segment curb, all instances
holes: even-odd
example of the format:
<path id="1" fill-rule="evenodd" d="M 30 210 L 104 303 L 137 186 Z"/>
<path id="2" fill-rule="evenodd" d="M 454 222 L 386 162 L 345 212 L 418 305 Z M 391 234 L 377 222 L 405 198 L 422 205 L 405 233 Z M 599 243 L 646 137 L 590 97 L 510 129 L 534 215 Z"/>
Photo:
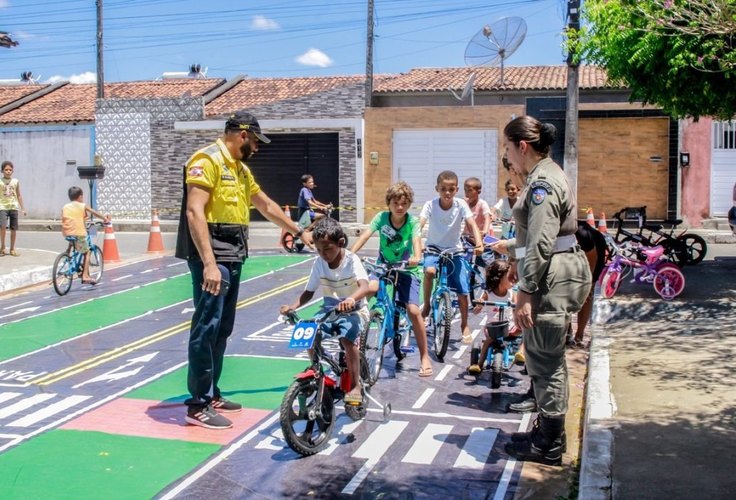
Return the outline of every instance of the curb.
<path id="1" fill-rule="evenodd" d="M 46 282 L 50 283 L 52 275 L 52 266 L 39 266 L 30 269 L 8 273 L 0 281 L 0 293 L 2 293 Z"/>
<path id="2" fill-rule="evenodd" d="M 611 427 L 611 420 L 615 411 L 615 404 L 610 388 L 610 368 L 608 347 L 612 341 L 606 334 L 605 325 L 611 316 L 612 307 L 610 302 L 602 301 L 597 289 L 595 296 L 588 367 L 588 378 L 586 383 L 585 414 L 583 429 L 583 439 L 579 485 L 579 498 L 598 500 L 610 500 L 612 496 L 612 483 L 613 435 Z"/>

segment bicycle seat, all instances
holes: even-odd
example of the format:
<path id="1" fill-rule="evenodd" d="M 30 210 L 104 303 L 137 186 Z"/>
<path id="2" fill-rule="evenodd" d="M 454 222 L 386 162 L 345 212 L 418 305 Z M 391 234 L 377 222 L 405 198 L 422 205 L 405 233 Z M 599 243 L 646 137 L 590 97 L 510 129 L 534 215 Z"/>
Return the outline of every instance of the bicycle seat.
<path id="1" fill-rule="evenodd" d="M 643 248 L 642 251 L 647 257 L 647 261 L 653 260 L 658 258 L 664 254 L 664 248 L 660 245 L 655 246 L 647 248 Z"/>
<path id="2" fill-rule="evenodd" d="M 662 222 L 665 223 L 663 224 L 677 226 L 681 224 L 682 224 L 683 220 L 681 219 L 668 219 Z"/>
<path id="3" fill-rule="evenodd" d="M 646 224 L 642 226 L 645 229 L 652 232 L 657 232 L 663 229 L 663 225 Z"/>
<path id="4" fill-rule="evenodd" d="M 78 240 L 79 238 L 76 236 L 67 236 L 66 235 L 65 240 L 72 242 L 74 242 Z"/>

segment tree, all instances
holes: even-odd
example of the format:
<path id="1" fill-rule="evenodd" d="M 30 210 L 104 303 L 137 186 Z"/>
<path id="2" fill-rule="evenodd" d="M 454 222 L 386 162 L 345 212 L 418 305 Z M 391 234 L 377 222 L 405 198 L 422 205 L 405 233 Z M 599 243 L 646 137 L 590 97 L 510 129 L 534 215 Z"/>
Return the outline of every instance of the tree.
<path id="1" fill-rule="evenodd" d="M 578 37 L 571 37 L 569 43 L 577 43 L 582 57 L 605 68 L 610 79 L 627 85 L 632 91 L 631 99 L 659 106 L 675 118 L 709 116 L 730 120 L 736 112 L 736 0 L 586 0 L 583 13 L 585 25 Z"/>

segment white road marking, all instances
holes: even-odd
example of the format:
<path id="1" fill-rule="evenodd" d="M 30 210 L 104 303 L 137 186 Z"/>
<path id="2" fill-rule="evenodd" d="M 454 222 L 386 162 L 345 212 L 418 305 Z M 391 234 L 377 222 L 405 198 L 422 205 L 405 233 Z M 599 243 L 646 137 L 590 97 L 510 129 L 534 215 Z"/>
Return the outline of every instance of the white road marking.
<path id="1" fill-rule="evenodd" d="M 11 309 L 25 305 L 32 303 L 32 301 L 27 301 L 21 303 L 6 307 L 3 308 L 3 310 L 7 310 Z"/>
<path id="2" fill-rule="evenodd" d="M 132 274 L 127 274 L 129 275 L 124 275 L 117 278 L 110 280 L 113 282 L 115 282 L 123 280 L 129 278 L 133 276 Z"/>
<path id="3" fill-rule="evenodd" d="M 330 455 L 337 449 L 340 444 L 344 444 L 347 442 L 348 438 L 364 421 L 363 419 L 356 421 L 354 421 L 344 413 L 337 417 L 335 437 L 330 439 L 328 447 L 318 454 L 323 455 Z"/>
<path id="4" fill-rule="evenodd" d="M 447 375 L 453 367 L 454 366 L 449 364 L 444 366 L 440 372 L 434 380 L 437 381 L 443 381 Z"/>
<path id="5" fill-rule="evenodd" d="M 14 421 L 7 424 L 10 427 L 28 427 L 32 425 L 78 404 L 92 397 L 93 396 L 69 396 L 40 410 Z"/>
<path id="6" fill-rule="evenodd" d="M 254 449 L 262 449 L 272 451 L 278 451 L 283 450 L 286 445 L 282 429 L 279 427 L 275 427 L 265 438 L 255 445 Z"/>
<path id="7" fill-rule="evenodd" d="M 419 409 L 422 407 L 435 391 L 435 389 L 433 388 L 427 388 L 417 400 L 412 407 L 412 409 Z"/>
<path id="8" fill-rule="evenodd" d="M 404 463 L 422 464 L 426 465 L 431 464 L 454 426 L 451 425 L 429 423 L 424 429 L 402 460 Z"/>
<path id="9" fill-rule="evenodd" d="M 21 395 L 23 393 L 7 392 L 2 392 L 4 393 L 0 393 L 0 403 L 2 403 L 16 397 Z"/>
<path id="10" fill-rule="evenodd" d="M 140 272 L 140 274 L 146 274 L 155 271 L 159 270 L 159 268 L 152 268 Z"/>
<path id="11" fill-rule="evenodd" d="M 0 409 L 0 419 L 7 417 L 16 413 L 27 409 L 38 403 L 54 398 L 57 394 L 43 393 L 34 395 L 9 406 Z"/>
<path id="12" fill-rule="evenodd" d="M 476 428 L 472 429 L 471 433 L 457 458 L 453 467 L 482 470 L 485 465 L 499 431 L 498 429 Z"/>
<path id="13" fill-rule="evenodd" d="M 392 415 L 420 416 L 440 418 L 449 418 L 467 421 L 474 421 L 486 423 L 518 423 L 519 419 L 496 417 L 479 417 L 464 415 L 451 414 L 443 412 L 424 412 L 408 410 L 400 410 L 392 409 Z M 382 413 L 383 409 L 368 407 L 367 412 Z"/>
<path id="14" fill-rule="evenodd" d="M 362 458 L 368 460 L 355 475 L 342 491 L 343 494 L 352 495 L 375 466 L 388 449 L 396 440 L 409 423 L 405 421 L 390 421 L 379 426 L 367 439 L 353 455 L 354 458 Z"/>
<path id="15" fill-rule="evenodd" d="M 517 462 L 515 458 L 509 457 L 504 468 L 499 484 L 495 492 L 493 500 L 502 500 L 506 497 L 506 492 L 509 486 L 514 470 L 516 462 Z M 518 428 L 519 432 L 525 431 L 528 427 L 531 416 L 531 413 L 524 413 Z"/>

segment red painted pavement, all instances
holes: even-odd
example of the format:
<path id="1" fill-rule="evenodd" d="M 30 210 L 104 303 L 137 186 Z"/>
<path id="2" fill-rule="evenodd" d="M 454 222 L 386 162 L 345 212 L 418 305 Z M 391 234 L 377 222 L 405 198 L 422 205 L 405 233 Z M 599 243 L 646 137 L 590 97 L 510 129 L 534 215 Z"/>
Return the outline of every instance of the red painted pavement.
<path id="1" fill-rule="evenodd" d="M 223 414 L 234 423 L 232 428 L 224 430 L 213 430 L 187 424 L 184 419 L 187 407 L 180 403 L 163 403 L 159 401 L 127 398 L 119 398 L 79 417 L 65 424 L 60 428 L 85 431 L 97 431 L 111 434 L 115 434 L 226 445 L 252 428 L 272 411 L 266 410 L 245 408 L 240 412 Z"/>

